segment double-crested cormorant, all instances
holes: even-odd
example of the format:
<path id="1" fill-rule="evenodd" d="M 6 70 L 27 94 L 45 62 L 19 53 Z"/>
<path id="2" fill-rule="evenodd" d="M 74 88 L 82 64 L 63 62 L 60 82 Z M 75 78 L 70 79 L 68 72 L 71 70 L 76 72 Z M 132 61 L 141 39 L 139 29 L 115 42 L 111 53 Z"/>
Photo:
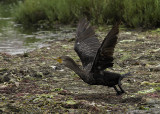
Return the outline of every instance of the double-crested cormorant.
<path id="1" fill-rule="evenodd" d="M 80 58 L 81 61 L 83 66 L 83 69 L 80 69 L 73 59 L 67 56 L 64 56 L 57 58 L 58 62 L 62 63 L 63 64 L 67 67 L 74 71 L 77 75 L 79 75 L 82 80 L 87 83 L 91 85 L 102 85 L 110 87 L 113 87 L 117 93 L 117 95 L 119 95 L 126 92 L 122 89 L 121 85 L 121 81 L 124 77 L 128 75 L 129 74 L 124 74 L 122 75 L 120 74 L 107 71 L 105 71 L 105 69 L 113 66 L 113 55 L 115 46 L 117 42 L 117 35 L 119 32 L 119 26 L 120 22 L 116 23 L 112 28 L 101 44 L 100 43 L 95 34 L 95 33 L 94 29 L 90 26 L 88 21 L 85 19 L 83 19 L 79 22 L 76 33 L 76 38 L 75 42 L 74 49 Z M 117 89 L 116 85 L 118 85 L 118 86 L 120 90 Z"/>

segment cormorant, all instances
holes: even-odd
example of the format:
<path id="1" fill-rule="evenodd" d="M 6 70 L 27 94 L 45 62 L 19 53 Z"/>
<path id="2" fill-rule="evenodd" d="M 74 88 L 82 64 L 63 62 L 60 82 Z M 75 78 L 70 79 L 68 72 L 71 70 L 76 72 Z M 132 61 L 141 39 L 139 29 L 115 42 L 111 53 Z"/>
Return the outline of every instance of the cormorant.
<path id="1" fill-rule="evenodd" d="M 91 85 L 102 85 L 110 87 L 113 87 L 117 93 L 117 95 L 120 95 L 126 92 L 121 88 L 121 80 L 129 74 L 124 74 L 122 75 L 120 74 L 107 71 L 105 71 L 105 69 L 113 66 L 113 55 L 115 46 L 117 42 L 117 36 L 119 32 L 119 26 L 120 22 L 117 22 L 112 28 L 101 44 L 100 43 L 95 34 L 95 32 L 92 26 L 91 27 L 89 23 L 85 18 L 81 20 L 80 19 L 76 32 L 76 38 L 75 42 L 74 49 L 80 58 L 81 61 L 83 66 L 83 69 L 79 68 L 79 67 L 72 58 L 71 58 L 67 56 L 63 56 L 56 59 L 59 62 L 63 64 L 67 67 L 74 71 L 83 81 Z M 118 85 L 118 86 L 120 90 L 117 89 L 116 85 Z"/>

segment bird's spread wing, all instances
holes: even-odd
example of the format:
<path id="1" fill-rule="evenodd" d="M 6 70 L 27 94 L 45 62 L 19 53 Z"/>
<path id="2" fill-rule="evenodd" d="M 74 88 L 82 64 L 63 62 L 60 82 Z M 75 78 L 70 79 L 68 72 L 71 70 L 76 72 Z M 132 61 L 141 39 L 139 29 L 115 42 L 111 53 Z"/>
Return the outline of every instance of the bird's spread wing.
<path id="1" fill-rule="evenodd" d="M 85 67 L 91 63 L 92 63 L 96 55 L 97 51 L 100 46 L 99 40 L 97 38 L 95 34 L 95 33 L 94 29 L 90 26 L 88 21 L 85 19 L 81 19 L 79 23 L 77 28 L 76 35 L 76 39 L 74 47 L 74 49 L 80 58 L 83 65 L 83 67 Z"/>
<path id="2" fill-rule="evenodd" d="M 93 63 L 92 65 L 91 72 L 103 70 L 105 69 L 113 66 L 113 55 L 115 46 L 117 42 L 117 37 L 118 39 L 117 35 L 119 32 L 119 26 L 120 22 L 119 22 L 115 24 L 112 28 L 108 34 L 105 38 L 100 47 L 98 50 Z"/>

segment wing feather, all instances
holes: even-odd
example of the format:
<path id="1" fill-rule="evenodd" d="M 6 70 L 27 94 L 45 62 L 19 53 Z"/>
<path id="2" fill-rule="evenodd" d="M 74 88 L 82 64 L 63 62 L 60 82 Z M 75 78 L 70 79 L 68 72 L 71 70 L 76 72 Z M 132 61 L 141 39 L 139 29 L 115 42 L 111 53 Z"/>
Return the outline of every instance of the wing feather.
<path id="1" fill-rule="evenodd" d="M 85 67 L 89 64 L 92 63 L 96 55 L 97 51 L 100 46 L 99 40 L 97 38 L 95 34 L 95 32 L 92 26 L 90 26 L 88 21 L 85 19 L 81 19 L 79 23 L 77 28 L 76 35 L 76 39 L 74 47 L 74 49 L 80 58 L 83 65 L 83 67 Z"/>
<path id="2" fill-rule="evenodd" d="M 98 50 L 93 63 L 91 70 L 91 72 L 103 70 L 105 69 L 113 66 L 113 59 L 114 61 L 113 57 L 114 49 L 117 42 L 118 37 L 117 36 L 119 32 L 119 26 L 120 22 L 119 22 L 115 24 L 112 28 L 108 34 L 105 38 L 100 47 Z"/>

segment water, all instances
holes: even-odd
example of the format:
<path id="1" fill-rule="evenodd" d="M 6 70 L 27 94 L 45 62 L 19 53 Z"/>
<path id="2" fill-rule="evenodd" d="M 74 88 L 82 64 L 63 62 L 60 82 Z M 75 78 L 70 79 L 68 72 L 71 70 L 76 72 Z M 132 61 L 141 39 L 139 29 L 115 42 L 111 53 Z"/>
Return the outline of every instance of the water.
<path id="1" fill-rule="evenodd" d="M 29 29 L 30 30 L 25 30 L 19 25 L 14 22 L 12 17 L 11 16 L 10 11 L 10 7 L 9 7 L 6 5 L 4 5 L 0 4 L 0 52 L 10 54 L 12 55 L 16 54 L 20 54 L 26 52 L 31 51 L 37 48 L 41 48 L 42 47 L 50 45 L 44 42 L 47 42 L 45 41 L 62 40 L 66 38 L 72 38 L 75 36 L 74 32 L 75 30 L 76 29 L 65 26 L 66 27 L 57 27 L 53 30 L 47 31 L 37 31 Z"/>

